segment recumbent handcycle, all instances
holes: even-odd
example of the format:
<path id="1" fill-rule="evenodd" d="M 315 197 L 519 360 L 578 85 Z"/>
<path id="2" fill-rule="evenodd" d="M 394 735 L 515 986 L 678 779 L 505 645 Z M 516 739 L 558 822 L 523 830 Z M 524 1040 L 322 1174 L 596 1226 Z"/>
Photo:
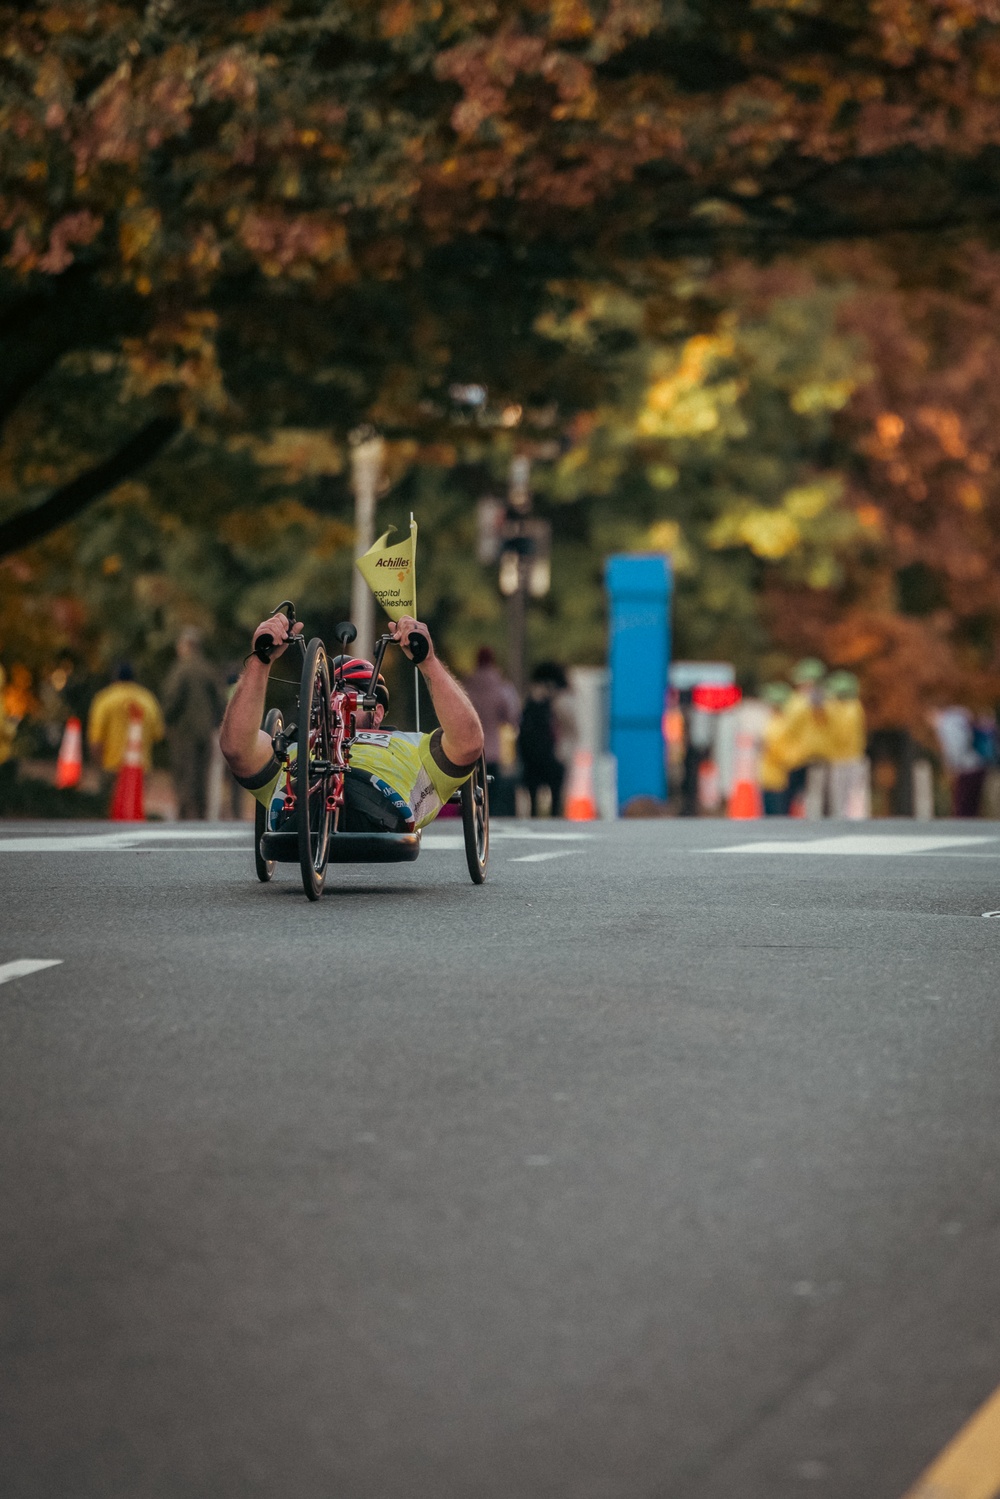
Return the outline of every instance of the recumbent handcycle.
<path id="1" fill-rule="evenodd" d="M 376 708 L 376 686 L 391 635 L 385 633 L 377 640 L 372 675 L 363 694 L 331 672 L 325 645 L 317 636 L 306 644 L 301 633 L 290 638 L 288 646 L 301 652 L 302 664 L 296 723 L 285 725 L 281 711 L 275 707 L 266 714 L 262 728 L 271 738 L 276 757 L 288 774 L 289 797 L 285 810 L 295 811 L 297 828 L 285 832 L 268 828 L 268 808 L 256 803 L 255 860 L 258 880 L 270 882 L 277 863 L 299 863 L 306 897 L 314 901 L 321 896 L 329 863 L 413 862 L 420 854 L 421 832 L 347 832 L 342 829 L 349 755 L 355 732 L 355 714 Z M 450 799 L 460 803 L 467 865 L 473 884 L 484 883 L 489 855 L 489 796 L 485 757 L 481 755 L 471 776 Z M 353 624 L 345 621 L 336 627 L 335 636 L 343 653 L 358 635 Z M 265 633 L 257 638 L 254 649 L 260 660 L 269 665 L 276 642 Z M 427 641 L 414 631 L 407 642 L 415 664 L 427 657 Z M 296 621 L 294 605 L 286 599 L 272 613 L 284 613 L 292 626 Z M 292 743 L 298 744 L 294 758 L 291 754 Z"/>

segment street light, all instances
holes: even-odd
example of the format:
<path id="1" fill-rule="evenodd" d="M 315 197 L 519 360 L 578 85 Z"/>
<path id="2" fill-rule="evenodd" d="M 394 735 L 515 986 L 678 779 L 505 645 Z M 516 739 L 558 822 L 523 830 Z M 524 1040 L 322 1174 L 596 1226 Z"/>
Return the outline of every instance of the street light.
<path id="1" fill-rule="evenodd" d="M 355 500 L 355 560 L 369 550 L 375 539 L 375 505 L 381 485 L 385 443 L 372 426 L 366 424 L 350 432 L 352 486 Z M 375 602 L 371 592 L 357 568 L 352 573 L 351 618 L 357 630 L 356 648 L 361 656 L 370 656 L 374 649 L 375 621 Z"/>
<path id="2" fill-rule="evenodd" d="M 479 501 L 477 556 L 484 564 L 499 563 L 499 590 L 508 602 L 508 665 L 511 677 L 519 692 L 523 693 L 526 683 L 526 619 L 528 598 L 542 598 L 549 592 L 551 581 L 551 525 L 531 514 L 530 459 L 522 454 L 512 459 L 509 471 L 507 503 L 488 496 Z"/>

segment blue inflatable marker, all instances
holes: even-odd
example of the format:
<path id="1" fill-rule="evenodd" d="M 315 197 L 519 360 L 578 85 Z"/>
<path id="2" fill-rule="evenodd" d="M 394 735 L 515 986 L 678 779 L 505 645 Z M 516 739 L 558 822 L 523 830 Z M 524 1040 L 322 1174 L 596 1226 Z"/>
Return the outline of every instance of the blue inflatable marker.
<path id="1" fill-rule="evenodd" d="M 618 554 L 607 559 L 605 578 L 609 599 L 610 749 L 617 759 L 618 796 L 619 810 L 637 795 L 664 799 L 667 791 L 663 726 L 670 654 L 670 604 L 672 592 L 672 574 L 669 559 L 663 554 Z"/>

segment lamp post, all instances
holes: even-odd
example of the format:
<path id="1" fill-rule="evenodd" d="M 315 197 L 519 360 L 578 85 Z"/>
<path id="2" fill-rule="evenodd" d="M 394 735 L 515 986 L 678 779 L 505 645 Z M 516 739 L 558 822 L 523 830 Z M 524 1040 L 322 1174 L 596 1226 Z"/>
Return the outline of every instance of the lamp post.
<path id="1" fill-rule="evenodd" d="M 508 521 L 505 530 L 505 548 L 501 560 L 500 588 L 507 596 L 508 622 L 508 662 L 514 684 L 519 694 L 523 695 L 526 675 L 526 624 L 528 581 L 528 569 L 530 541 L 523 533 L 522 518 L 527 515 L 531 504 L 530 481 L 530 459 L 522 454 L 511 459 L 508 483 Z"/>
<path id="2" fill-rule="evenodd" d="M 385 444 L 372 426 L 365 425 L 350 433 L 352 486 L 355 500 L 355 560 L 369 550 L 375 539 L 375 506 L 381 483 Z M 363 656 L 370 656 L 374 648 L 375 620 L 375 599 L 356 567 L 352 572 L 351 618 L 357 630 L 356 650 Z"/>
<path id="3" fill-rule="evenodd" d="M 507 601 L 508 645 L 508 669 L 518 692 L 523 694 L 526 684 L 526 632 L 528 599 L 545 597 L 550 586 L 551 527 L 549 523 L 531 515 L 530 458 L 519 454 L 512 459 L 509 472 L 507 505 L 488 499 L 481 502 L 481 523 L 494 528 L 495 552 L 493 560 L 499 560 L 499 588 Z M 488 560 L 481 546 L 479 559 Z"/>

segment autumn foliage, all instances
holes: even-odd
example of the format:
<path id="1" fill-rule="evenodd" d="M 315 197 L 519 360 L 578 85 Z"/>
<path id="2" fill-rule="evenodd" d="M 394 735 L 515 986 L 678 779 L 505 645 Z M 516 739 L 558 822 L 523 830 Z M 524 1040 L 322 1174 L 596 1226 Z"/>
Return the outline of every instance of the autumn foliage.
<path id="1" fill-rule="evenodd" d="M 183 619 L 215 624 L 227 651 L 277 586 L 324 615 L 348 572 L 347 434 L 361 421 L 376 421 L 390 441 L 390 512 L 419 498 L 429 519 L 425 599 L 455 643 L 501 630 L 493 579 L 456 567 L 472 546 L 474 499 L 499 485 L 515 445 L 534 456 L 536 489 L 556 528 L 556 589 L 533 623 L 535 645 L 593 659 L 602 651 L 601 558 L 614 546 L 659 546 L 675 557 L 680 649 L 734 657 L 746 672 L 778 670 L 805 648 L 860 671 L 875 719 L 923 728 L 927 706 L 951 698 L 992 704 L 999 692 L 995 445 L 1000 359 L 995 203 L 1000 184 L 1000 0 L 347 0 L 47 2 L 0 8 L 0 422 L 0 537 L 7 536 L 0 652 L 8 660 L 34 608 L 27 659 L 40 670 L 57 650 L 82 650 L 94 666 L 124 648 L 156 661 Z M 17 527 L 115 455 L 136 452 L 136 474 L 61 531 L 25 552 Z M 451 394 L 473 381 L 489 394 L 474 412 Z"/>
<path id="2" fill-rule="evenodd" d="M 1000 447 L 1000 256 L 976 244 L 943 259 L 937 286 L 912 288 L 890 283 L 874 264 L 867 279 L 877 284 L 849 300 L 844 323 L 862 334 L 870 370 L 844 413 L 844 433 L 852 446 L 846 498 L 858 520 L 863 541 L 852 551 L 841 588 L 827 592 L 771 592 L 772 618 L 781 636 L 804 638 L 834 659 L 863 672 L 871 702 L 882 722 L 920 724 L 922 705 L 952 697 L 984 710 L 1000 699 L 1000 492 L 997 481 Z"/>

